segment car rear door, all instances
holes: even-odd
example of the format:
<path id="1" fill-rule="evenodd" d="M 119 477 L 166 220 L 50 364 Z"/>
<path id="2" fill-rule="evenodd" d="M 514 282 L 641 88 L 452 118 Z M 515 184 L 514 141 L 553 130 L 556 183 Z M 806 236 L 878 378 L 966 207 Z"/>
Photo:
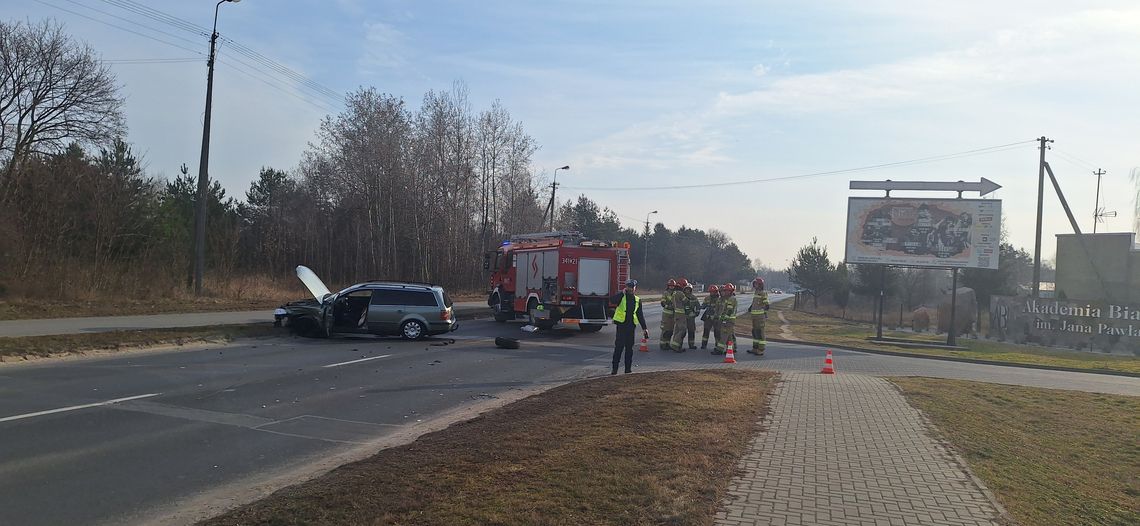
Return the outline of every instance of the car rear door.
<path id="1" fill-rule="evenodd" d="M 402 291 L 397 289 L 374 289 L 368 319 L 369 332 L 376 334 L 394 334 L 398 332 L 398 325 L 403 315 L 403 306 Z"/>

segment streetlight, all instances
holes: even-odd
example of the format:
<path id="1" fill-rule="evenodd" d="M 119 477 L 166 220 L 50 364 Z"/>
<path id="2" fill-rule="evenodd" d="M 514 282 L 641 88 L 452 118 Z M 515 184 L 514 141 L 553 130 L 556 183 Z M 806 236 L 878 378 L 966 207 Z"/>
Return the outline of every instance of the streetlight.
<path id="1" fill-rule="evenodd" d="M 228 2 L 236 3 L 241 0 L 220 0 L 216 3 L 214 22 L 210 40 L 210 51 L 208 59 L 208 73 L 206 99 L 203 127 L 203 133 L 197 189 L 197 199 L 195 229 L 195 250 L 194 283 L 195 295 L 200 296 L 202 292 L 202 285 L 205 262 L 205 250 L 208 180 L 208 168 L 212 97 L 212 86 L 214 67 L 216 42 L 218 35 L 216 31 L 218 12 L 221 4 Z"/>
<path id="2" fill-rule="evenodd" d="M 555 169 L 553 173 L 552 194 L 549 206 L 548 205 L 550 216 L 550 228 L 552 232 L 554 229 L 553 223 L 556 203 L 555 196 L 557 185 L 556 177 L 558 170 L 569 170 L 571 166 L 567 165 Z"/>
<path id="3" fill-rule="evenodd" d="M 654 211 L 647 213 L 645 224 L 645 236 L 646 238 L 645 243 L 644 258 L 642 280 L 647 278 L 648 250 L 649 246 L 649 216 L 653 214 L 657 214 L 659 212 L 655 209 Z"/>

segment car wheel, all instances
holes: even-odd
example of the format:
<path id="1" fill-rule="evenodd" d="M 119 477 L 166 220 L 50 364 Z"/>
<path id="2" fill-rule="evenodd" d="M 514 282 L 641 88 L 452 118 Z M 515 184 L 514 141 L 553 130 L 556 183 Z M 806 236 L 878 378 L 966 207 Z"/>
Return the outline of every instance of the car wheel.
<path id="1" fill-rule="evenodd" d="M 426 328 L 423 323 L 416 320 L 408 320 L 401 325 L 401 335 L 404 339 L 411 340 L 417 340 L 423 338 L 426 333 Z"/>

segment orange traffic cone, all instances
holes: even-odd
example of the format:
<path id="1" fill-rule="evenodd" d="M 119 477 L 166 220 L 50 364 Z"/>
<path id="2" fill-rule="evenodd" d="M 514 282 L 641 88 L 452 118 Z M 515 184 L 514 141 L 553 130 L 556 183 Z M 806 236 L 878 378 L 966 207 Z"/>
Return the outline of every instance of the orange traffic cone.
<path id="1" fill-rule="evenodd" d="M 734 340 L 730 339 L 727 343 L 726 354 L 723 363 L 737 363 L 734 357 Z"/>
<path id="2" fill-rule="evenodd" d="M 832 352 L 829 348 L 827 352 L 824 365 L 820 373 L 823 374 L 835 374 L 835 370 L 833 365 Z"/>
<path id="3" fill-rule="evenodd" d="M 638 349 L 639 352 L 649 352 L 648 343 L 646 338 L 642 338 Z"/>

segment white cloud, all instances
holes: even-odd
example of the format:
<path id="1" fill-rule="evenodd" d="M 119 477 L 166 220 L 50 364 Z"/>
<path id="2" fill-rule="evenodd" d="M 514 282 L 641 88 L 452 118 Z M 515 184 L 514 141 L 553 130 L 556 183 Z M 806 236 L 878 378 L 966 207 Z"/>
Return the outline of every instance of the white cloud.
<path id="1" fill-rule="evenodd" d="M 394 69 L 404 66 L 407 62 L 405 56 L 405 35 L 393 26 L 383 22 L 367 22 L 365 26 L 365 48 L 362 53 L 360 61 L 360 69 L 370 73 L 378 69 Z"/>

